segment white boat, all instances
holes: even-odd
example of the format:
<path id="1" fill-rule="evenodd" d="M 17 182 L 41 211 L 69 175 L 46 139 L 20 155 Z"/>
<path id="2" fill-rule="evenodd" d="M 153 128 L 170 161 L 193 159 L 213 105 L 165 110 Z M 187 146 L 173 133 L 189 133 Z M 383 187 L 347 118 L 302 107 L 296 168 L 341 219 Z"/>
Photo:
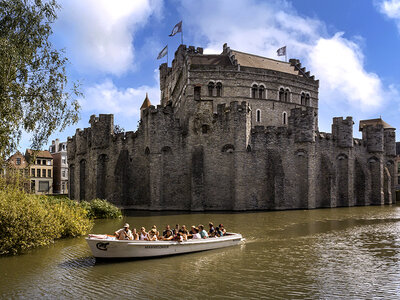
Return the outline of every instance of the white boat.
<path id="1" fill-rule="evenodd" d="M 130 240 L 118 240 L 113 237 L 105 235 L 90 235 L 86 239 L 94 257 L 99 258 L 146 258 L 172 255 L 216 249 L 237 245 L 243 240 L 242 235 L 237 233 L 228 233 L 222 237 L 214 237 L 203 239 L 191 239 L 182 242 L 174 241 L 152 241 Z"/>

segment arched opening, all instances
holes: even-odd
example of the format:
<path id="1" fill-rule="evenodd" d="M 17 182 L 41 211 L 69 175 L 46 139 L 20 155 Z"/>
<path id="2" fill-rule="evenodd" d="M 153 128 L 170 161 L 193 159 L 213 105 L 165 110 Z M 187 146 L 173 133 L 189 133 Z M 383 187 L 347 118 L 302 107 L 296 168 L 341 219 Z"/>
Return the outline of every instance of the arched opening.
<path id="1" fill-rule="evenodd" d="M 284 95 L 285 93 L 283 88 L 280 88 L 279 91 L 279 101 L 284 101 Z"/>
<path id="2" fill-rule="evenodd" d="M 232 153 L 234 150 L 234 146 L 231 144 L 228 144 L 224 145 L 221 151 L 224 153 Z"/>
<path id="3" fill-rule="evenodd" d="M 216 95 L 217 97 L 221 97 L 222 95 L 222 83 L 220 82 L 219 81 L 216 85 Z"/>
<path id="4" fill-rule="evenodd" d="M 289 102 L 290 100 L 290 90 L 288 89 L 286 89 L 284 95 L 284 100 L 285 102 Z"/>
<path id="5" fill-rule="evenodd" d="M 303 91 L 301 94 L 301 105 L 305 105 L 305 94 Z"/>
<path id="6" fill-rule="evenodd" d="M 308 105 L 309 107 L 310 103 L 310 95 L 307 93 L 305 96 L 305 105 Z"/>
<path id="7" fill-rule="evenodd" d="M 214 90 L 214 84 L 213 82 L 209 82 L 208 87 L 208 96 L 211 96 L 209 97 L 213 96 Z"/>
<path id="8" fill-rule="evenodd" d="M 256 111 L 256 122 L 261 122 L 261 111 L 262 110 L 258 109 Z"/>
<path id="9" fill-rule="evenodd" d="M 70 199 L 74 200 L 75 198 L 75 164 L 74 166 L 73 164 L 69 166 L 69 191 Z"/>
<path id="10" fill-rule="evenodd" d="M 257 91 L 258 87 L 255 83 L 252 87 L 252 98 L 256 98 Z"/>
<path id="11" fill-rule="evenodd" d="M 259 99 L 265 99 L 265 87 L 262 85 L 260 85 L 259 88 L 258 93 L 259 91 Z"/>
<path id="12" fill-rule="evenodd" d="M 282 117 L 282 123 L 283 125 L 287 125 L 287 113 L 285 112 L 283 112 Z"/>
<path id="13" fill-rule="evenodd" d="M 107 180 L 106 180 L 108 156 L 105 154 L 100 154 L 97 161 L 96 188 L 96 197 L 102 199 L 106 199 L 106 190 Z"/>
<path id="14" fill-rule="evenodd" d="M 80 196 L 79 200 L 85 200 L 86 198 L 86 160 L 84 160 L 84 159 L 80 161 L 80 176 L 79 180 L 80 188 Z"/>

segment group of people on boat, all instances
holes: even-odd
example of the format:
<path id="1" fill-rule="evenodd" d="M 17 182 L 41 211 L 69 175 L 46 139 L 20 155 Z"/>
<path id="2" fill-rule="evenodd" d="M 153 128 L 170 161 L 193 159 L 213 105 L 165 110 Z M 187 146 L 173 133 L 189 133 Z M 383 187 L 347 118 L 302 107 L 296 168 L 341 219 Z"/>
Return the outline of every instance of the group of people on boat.
<path id="1" fill-rule="evenodd" d="M 131 230 L 129 228 L 129 224 L 127 223 L 120 229 L 115 232 L 115 235 L 118 240 L 133 240 L 156 241 L 179 241 L 181 242 L 186 241 L 189 239 L 204 239 L 212 237 L 221 237 L 227 234 L 223 224 L 219 224 L 219 226 L 214 227 L 213 223 L 209 221 L 209 229 L 207 232 L 202 224 L 196 226 L 192 225 L 190 230 L 187 229 L 185 225 L 179 226 L 179 224 L 176 224 L 175 228 L 171 229 L 170 225 L 166 225 L 165 229 L 161 235 L 155 224 L 153 225 L 150 231 L 146 231 L 145 227 L 141 227 L 140 232 L 137 232 L 136 227 Z"/>

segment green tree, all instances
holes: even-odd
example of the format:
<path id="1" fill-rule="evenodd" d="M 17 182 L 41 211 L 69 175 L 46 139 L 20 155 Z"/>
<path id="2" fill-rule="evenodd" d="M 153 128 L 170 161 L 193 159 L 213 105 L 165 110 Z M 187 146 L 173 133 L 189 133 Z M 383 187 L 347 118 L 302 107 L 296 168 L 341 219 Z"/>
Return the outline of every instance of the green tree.
<path id="1" fill-rule="evenodd" d="M 38 149 L 46 142 L 49 136 L 57 130 L 62 130 L 78 121 L 80 108 L 76 98 L 81 95 L 78 84 L 74 83 L 68 83 L 66 69 L 68 62 L 63 50 L 56 50 L 50 41 L 52 33 L 52 25 L 56 19 L 59 6 L 55 0 L 0 0 L 0 161 L 14 151 L 19 143 L 23 129 L 32 135 L 32 147 Z"/>

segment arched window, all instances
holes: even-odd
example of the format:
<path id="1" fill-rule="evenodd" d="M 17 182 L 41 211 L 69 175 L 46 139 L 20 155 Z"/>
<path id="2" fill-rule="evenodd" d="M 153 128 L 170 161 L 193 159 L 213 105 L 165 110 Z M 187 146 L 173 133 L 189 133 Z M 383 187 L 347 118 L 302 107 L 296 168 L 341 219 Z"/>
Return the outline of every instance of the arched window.
<path id="1" fill-rule="evenodd" d="M 208 96 L 211 96 L 209 97 L 213 96 L 214 84 L 213 82 L 209 82 L 208 87 Z"/>
<path id="2" fill-rule="evenodd" d="M 284 89 L 282 88 L 280 88 L 279 93 L 279 100 L 282 101 L 284 100 Z"/>
<path id="3" fill-rule="evenodd" d="M 217 95 L 215 96 L 220 97 L 222 96 L 222 83 L 220 82 L 219 81 L 216 85 L 216 93 Z"/>
<path id="4" fill-rule="evenodd" d="M 310 95 L 307 93 L 305 96 L 305 105 L 311 105 L 310 100 Z"/>
<path id="5" fill-rule="evenodd" d="M 291 90 L 287 89 L 285 91 L 284 97 L 285 95 L 285 102 L 289 102 L 290 100 L 290 91 Z"/>
<path id="6" fill-rule="evenodd" d="M 285 112 L 283 112 L 282 117 L 282 123 L 283 125 L 287 125 L 287 113 Z"/>
<path id="7" fill-rule="evenodd" d="M 201 87 L 199 86 L 195 86 L 194 89 L 194 100 L 201 100 Z"/>
<path id="8" fill-rule="evenodd" d="M 257 91 L 258 87 L 255 83 L 252 87 L 252 98 L 256 98 Z"/>
<path id="9" fill-rule="evenodd" d="M 305 94 L 303 91 L 301 94 L 301 105 L 305 105 L 306 104 L 305 99 Z"/>
<path id="10" fill-rule="evenodd" d="M 261 122 L 261 111 L 262 110 L 258 109 L 256 111 L 256 122 Z"/>
<path id="11" fill-rule="evenodd" d="M 265 87 L 261 85 L 259 87 L 259 99 L 265 99 Z"/>

